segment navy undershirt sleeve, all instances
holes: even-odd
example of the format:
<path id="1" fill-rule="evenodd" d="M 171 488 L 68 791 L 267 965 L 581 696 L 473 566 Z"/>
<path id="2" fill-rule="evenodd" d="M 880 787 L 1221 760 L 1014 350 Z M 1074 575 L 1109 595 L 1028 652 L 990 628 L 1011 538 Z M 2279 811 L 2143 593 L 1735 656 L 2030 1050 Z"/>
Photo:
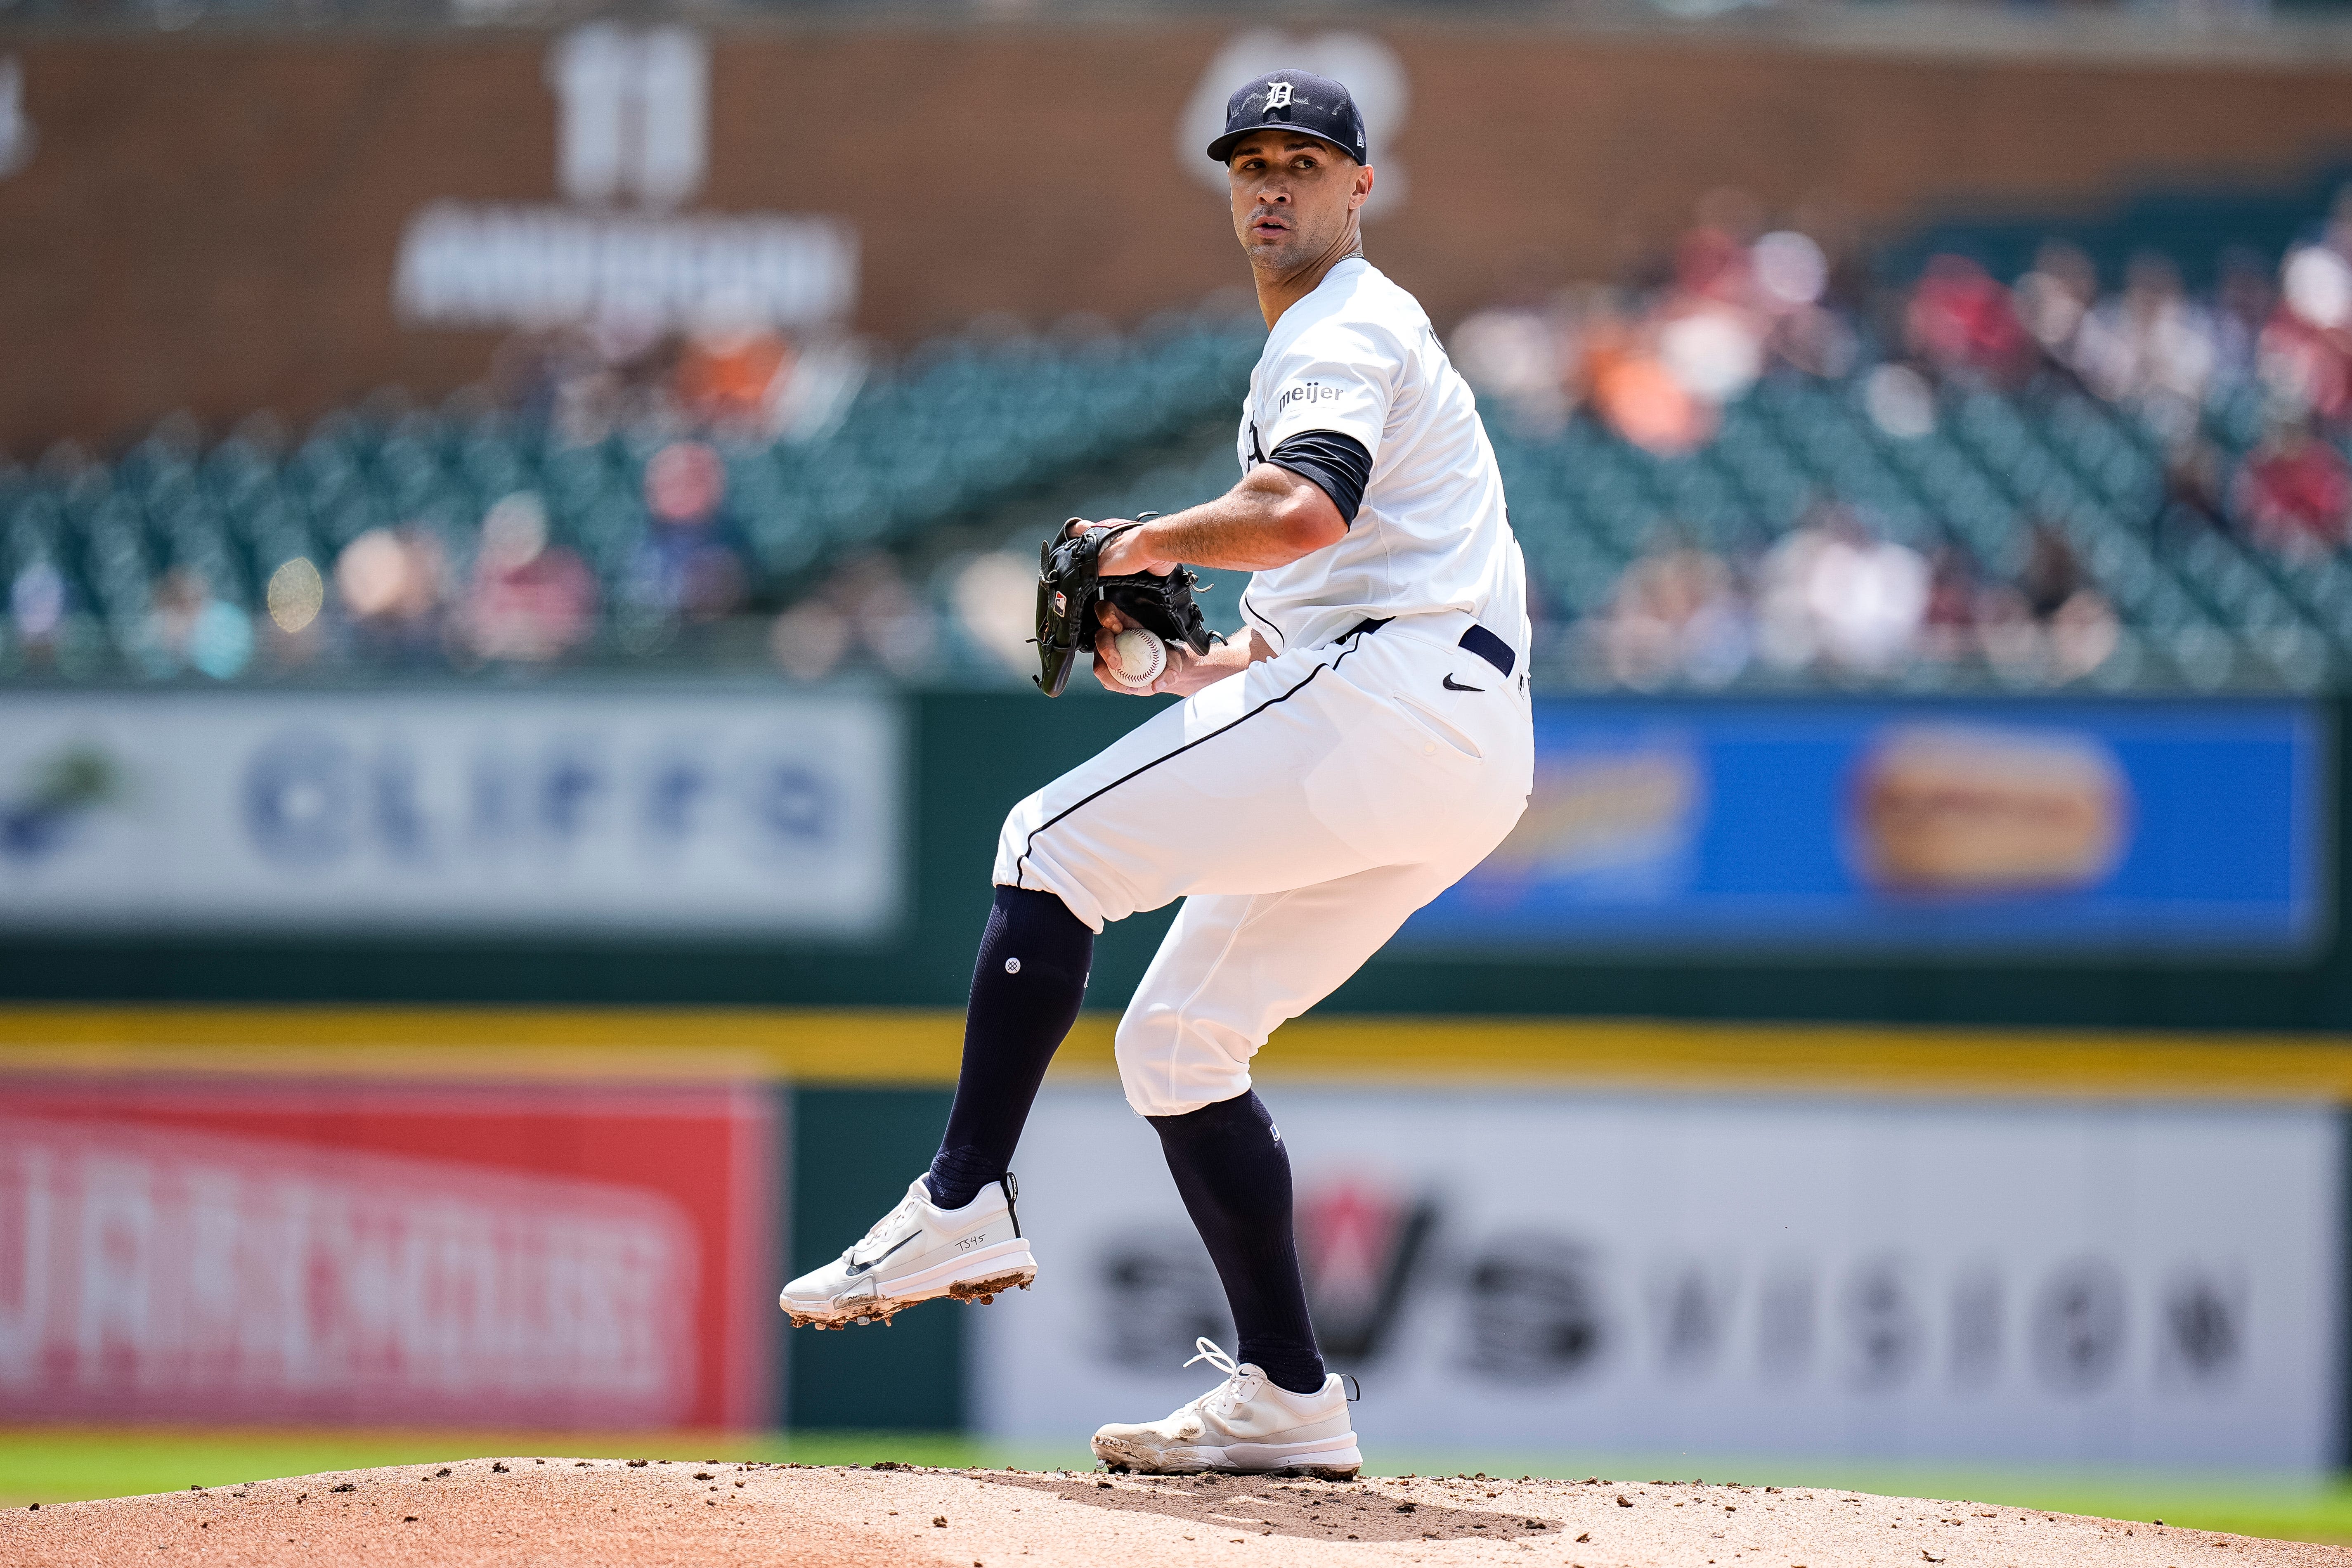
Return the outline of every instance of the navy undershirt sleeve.
<path id="1" fill-rule="evenodd" d="M 1325 491 L 1347 524 L 1351 524 L 1360 509 L 1373 459 L 1364 446 L 1352 436 L 1328 429 L 1300 433 L 1283 440 L 1265 460 L 1307 478 Z"/>

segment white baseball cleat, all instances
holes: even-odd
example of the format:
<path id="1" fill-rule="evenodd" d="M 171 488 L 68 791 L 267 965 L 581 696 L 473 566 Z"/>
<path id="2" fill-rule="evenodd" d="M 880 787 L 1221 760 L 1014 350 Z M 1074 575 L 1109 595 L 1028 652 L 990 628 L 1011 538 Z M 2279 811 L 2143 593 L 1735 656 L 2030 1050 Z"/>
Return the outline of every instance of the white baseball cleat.
<path id="1" fill-rule="evenodd" d="M 1093 1436 L 1093 1453 L 1111 1469 L 1159 1474 L 1190 1474 L 1211 1470 L 1253 1473 L 1304 1474 L 1335 1481 L 1356 1477 L 1363 1462 L 1351 1428 L 1342 1379 L 1332 1373 L 1316 1394 L 1295 1394 L 1271 1384 L 1255 1364 L 1237 1364 L 1212 1341 L 1201 1337 L 1188 1366 L 1205 1360 L 1227 1374 L 1224 1384 L 1150 1425 L 1106 1425 Z"/>
<path id="2" fill-rule="evenodd" d="M 925 1178 L 911 1183 L 905 1197 L 838 1259 L 789 1282 L 778 1300 L 793 1327 L 838 1328 L 877 1321 L 887 1325 L 897 1312 L 919 1302 L 943 1297 L 987 1303 L 1001 1290 L 1028 1288 L 1037 1272 L 1034 1258 L 1019 1229 L 1014 1204 L 1018 1185 L 1010 1174 L 989 1184 L 963 1208 L 946 1211 L 932 1205 Z"/>

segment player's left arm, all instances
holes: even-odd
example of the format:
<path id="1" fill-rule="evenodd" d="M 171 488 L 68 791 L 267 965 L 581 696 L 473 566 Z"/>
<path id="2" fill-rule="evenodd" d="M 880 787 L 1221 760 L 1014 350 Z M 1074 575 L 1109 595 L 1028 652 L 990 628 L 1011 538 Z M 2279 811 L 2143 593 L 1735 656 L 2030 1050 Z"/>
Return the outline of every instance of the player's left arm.
<path id="1" fill-rule="evenodd" d="M 1254 462 L 1235 487 L 1218 499 L 1122 531 L 1103 550 L 1099 568 L 1105 576 L 1140 572 L 1166 573 L 1180 563 L 1232 571 L 1257 572 L 1279 568 L 1339 542 L 1354 522 L 1381 447 L 1402 357 L 1394 334 L 1369 322 L 1325 321 L 1311 326 L 1261 374 L 1262 394 L 1254 395 L 1251 436 Z M 1178 648 L 1153 691 L 1189 693 L 1274 654 L 1265 639 L 1254 633 L 1197 658 Z M 1117 689 L 1101 663 L 1097 675 Z M 1106 616 L 1106 634 L 1119 627 Z M 1110 638 L 1097 636 L 1098 654 Z"/>
<path id="2" fill-rule="evenodd" d="M 1167 573 L 1180 563 L 1227 570 L 1257 571 L 1283 566 L 1337 542 L 1350 527 L 1370 462 L 1360 443 L 1337 432 L 1318 432 L 1278 447 L 1274 460 L 1258 463 L 1223 498 L 1132 528 L 1113 539 L 1102 553 L 1104 575 L 1138 572 Z M 1201 656 L 1175 647 L 1164 673 L 1146 691 L 1123 684 L 1109 673 L 1117 663 L 1109 644 L 1130 623 L 1108 602 L 1098 607 L 1096 677 L 1107 689 L 1118 693 L 1189 695 L 1275 653 L 1255 628 Z"/>
<path id="3" fill-rule="evenodd" d="M 1340 541 L 1350 523 L 1321 484 L 1307 476 L 1271 462 L 1260 462 L 1222 498 L 1145 522 L 1113 540 L 1101 555 L 1102 575 L 1148 571 L 1164 573 L 1181 563 L 1211 569 L 1253 572 L 1281 567 Z"/>
<path id="4" fill-rule="evenodd" d="M 1251 464 L 1238 484 L 1217 500 L 1144 523 L 1115 539 L 1100 558 L 1103 575 L 1167 570 L 1179 563 L 1231 571 L 1256 572 L 1279 568 L 1340 542 L 1353 523 L 1383 443 L 1403 350 L 1393 333 L 1373 322 L 1329 321 L 1312 324 L 1261 373 L 1250 416 Z"/>

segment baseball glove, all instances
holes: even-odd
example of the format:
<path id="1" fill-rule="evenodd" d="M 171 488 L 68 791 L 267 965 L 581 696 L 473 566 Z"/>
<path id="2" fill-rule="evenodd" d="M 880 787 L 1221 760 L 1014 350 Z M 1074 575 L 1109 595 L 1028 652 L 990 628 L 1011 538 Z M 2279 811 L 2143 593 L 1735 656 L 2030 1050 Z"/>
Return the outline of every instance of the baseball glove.
<path id="1" fill-rule="evenodd" d="M 1103 547 L 1114 537 L 1138 525 L 1131 523 L 1110 529 L 1090 529 L 1072 536 L 1066 527 L 1042 545 L 1036 618 L 1041 672 L 1036 682 L 1049 697 L 1060 695 L 1078 658 L 1092 655 L 1097 629 L 1097 605 L 1106 600 L 1138 626 L 1199 656 L 1223 638 L 1208 631 L 1192 592 L 1199 580 L 1190 569 L 1180 566 L 1164 576 L 1148 573 L 1098 576 L 1097 565 Z"/>

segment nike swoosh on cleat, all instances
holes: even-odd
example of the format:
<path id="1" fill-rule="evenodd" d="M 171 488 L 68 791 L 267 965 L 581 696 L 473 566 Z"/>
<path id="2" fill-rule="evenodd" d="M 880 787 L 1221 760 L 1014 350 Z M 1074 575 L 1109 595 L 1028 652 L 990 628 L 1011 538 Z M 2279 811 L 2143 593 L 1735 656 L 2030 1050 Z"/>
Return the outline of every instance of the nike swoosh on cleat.
<path id="1" fill-rule="evenodd" d="M 1442 679 L 1442 684 L 1446 689 L 1467 692 L 1481 692 L 1487 689 L 1470 687 L 1459 684 L 1448 674 Z"/>
<path id="2" fill-rule="evenodd" d="M 871 1261 L 863 1265 L 853 1263 L 846 1267 L 845 1273 L 852 1279 L 868 1272 L 897 1251 L 917 1238 L 915 1235 L 910 1235 Z"/>

